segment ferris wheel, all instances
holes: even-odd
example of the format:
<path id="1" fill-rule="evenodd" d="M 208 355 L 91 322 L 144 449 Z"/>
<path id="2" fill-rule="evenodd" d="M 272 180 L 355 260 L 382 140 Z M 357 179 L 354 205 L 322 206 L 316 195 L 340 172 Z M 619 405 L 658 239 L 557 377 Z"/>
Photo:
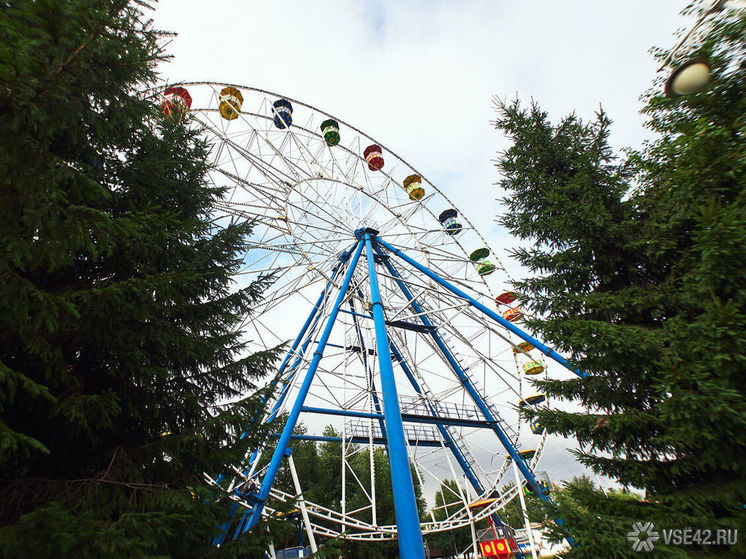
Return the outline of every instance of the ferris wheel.
<path id="1" fill-rule="evenodd" d="M 229 190 L 217 209 L 216 223 L 247 220 L 255 224 L 238 281 L 244 285 L 264 274 L 274 274 L 274 282 L 244 327 L 251 350 L 262 350 L 293 341 L 273 383 L 274 391 L 265 422 L 275 426 L 276 438 L 211 483 L 222 483 L 231 491 L 234 516 L 215 543 L 238 536 L 254 527 L 263 515 L 273 514 L 281 503 L 292 503 L 299 511 L 311 548 L 316 549 L 316 536 L 367 540 L 398 539 L 403 557 L 422 557 L 422 534 L 470 526 L 476 546 L 475 523 L 485 518 L 500 525 L 499 511 L 514 498 L 530 491 L 546 499 L 549 486 L 536 472 L 547 434 L 540 424 L 522 425 L 518 407 L 548 405 L 526 379 L 548 374 L 546 356 L 566 366 L 564 359 L 517 326 L 523 315 L 509 289 L 510 277 L 486 240 L 454 203 L 419 171 L 381 143 L 340 119 L 293 98 L 250 87 L 218 83 L 185 83 L 159 92 L 165 113 L 178 117 L 187 111 L 212 145 L 210 181 Z M 333 504 L 313 502 L 287 447 L 294 438 L 341 445 L 338 494 Z M 376 449 L 383 449 L 390 464 L 397 524 L 380 522 L 373 465 Z M 445 512 L 434 505 L 433 494 L 446 487 L 454 494 Z M 291 469 L 293 488 L 278 488 L 274 482 L 280 467 Z M 413 484 L 418 484 L 428 504 L 424 516 L 415 503 Z M 362 455 L 369 458 L 367 476 L 356 469 Z"/>

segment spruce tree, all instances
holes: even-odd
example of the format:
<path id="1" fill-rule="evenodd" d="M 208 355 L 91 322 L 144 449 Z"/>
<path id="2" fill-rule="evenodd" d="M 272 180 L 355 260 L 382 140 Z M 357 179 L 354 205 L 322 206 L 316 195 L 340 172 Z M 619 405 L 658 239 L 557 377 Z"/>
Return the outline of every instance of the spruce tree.
<path id="1" fill-rule="evenodd" d="M 746 526 L 746 443 L 742 437 L 746 424 L 743 372 L 746 361 L 746 164 L 746 48 L 746 13 L 724 11 L 694 53 L 710 59 L 714 81 L 704 93 L 673 99 L 664 98 L 660 82 L 647 97 L 648 126 L 656 136 L 641 150 L 616 157 L 609 144 L 610 120 L 602 110 L 588 123 L 571 114 L 554 125 L 538 106 L 499 102 L 497 125 L 513 142 L 498 160 L 506 210 L 498 221 L 527 244 L 512 253 L 531 275 L 515 284 L 522 303 L 533 315 L 526 325 L 570 358 L 587 377 L 536 382 L 549 397 L 582 405 L 584 411 L 542 410 L 525 414 L 540 419 L 550 432 L 577 439 L 580 445 L 579 460 L 597 472 L 645 492 L 640 501 L 578 485 L 553 513 L 569 517 L 563 528 L 555 527 L 557 533 L 574 537 L 576 557 L 638 557 L 625 537 L 634 520 L 652 520 L 657 528 L 742 529 Z M 656 541 L 655 556 L 735 556 L 746 551 L 744 539 L 735 547 L 675 546 Z"/>
<path id="2" fill-rule="evenodd" d="M 156 102 L 137 93 L 155 84 L 155 65 L 165 59 L 160 46 L 165 34 L 154 30 L 140 2 L 85 0 L 9 1 L 0 12 L 0 431 L 0 557 L 205 557 L 217 552 L 208 542 L 226 512 L 221 490 L 206 485 L 202 473 L 216 475 L 240 461 L 263 434 L 255 426 L 251 436 L 235 440 L 258 414 L 258 400 L 244 397 L 273 366 L 276 351 L 247 355 L 238 326 L 267 285 L 268 277 L 240 290 L 232 283 L 251 233 L 248 224 L 225 225 L 214 218 L 213 207 L 225 190 L 206 185 L 208 147 L 186 120 L 166 117 Z M 249 542 L 220 549 L 224 554 L 256 556 L 259 548 Z"/>

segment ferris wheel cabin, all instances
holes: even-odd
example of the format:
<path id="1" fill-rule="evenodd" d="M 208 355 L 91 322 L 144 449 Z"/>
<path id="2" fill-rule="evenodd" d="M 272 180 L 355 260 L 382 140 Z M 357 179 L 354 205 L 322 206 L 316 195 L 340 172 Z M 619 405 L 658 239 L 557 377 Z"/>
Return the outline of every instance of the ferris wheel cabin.
<path id="1" fill-rule="evenodd" d="M 172 87 L 165 90 L 163 94 L 164 98 L 161 107 L 165 114 L 170 117 L 180 119 L 184 117 L 191 107 L 192 103 L 192 98 L 187 89 L 182 87 Z"/>
<path id="2" fill-rule="evenodd" d="M 337 121 L 333 119 L 327 119 L 321 123 L 320 128 L 324 137 L 326 144 L 330 147 L 334 146 L 338 144 L 340 140 L 339 125 Z"/>
<path id="3" fill-rule="evenodd" d="M 453 236 L 462 231 L 462 225 L 457 220 L 458 212 L 453 208 L 442 211 L 438 218 L 439 221 L 448 235 Z"/>
<path id="4" fill-rule="evenodd" d="M 382 154 L 382 148 L 376 144 L 372 144 L 367 147 L 364 151 L 364 156 L 367 162 L 369 170 L 374 171 L 379 171 L 384 165 L 384 160 Z"/>
<path id="5" fill-rule="evenodd" d="M 488 248 L 481 248 L 472 252 L 469 258 L 476 265 L 477 273 L 481 276 L 485 276 L 494 272 L 496 268 L 495 264 L 488 259 L 490 252 Z"/>
<path id="6" fill-rule="evenodd" d="M 235 120 L 239 116 L 243 102 L 243 97 L 240 91 L 234 87 L 230 86 L 224 88 L 220 91 L 219 102 L 219 110 L 221 117 L 227 120 Z"/>
<path id="7" fill-rule="evenodd" d="M 275 115 L 273 120 L 276 127 L 280 129 L 289 128 L 292 124 L 292 118 L 293 108 L 291 103 L 285 99 L 278 99 L 273 104 L 274 111 Z"/>
<path id="8" fill-rule="evenodd" d="M 403 182 L 403 187 L 407 192 L 409 196 L 410 200 L 414 201 L 419 200 L 425 195 L 425 189 L 421 185 L 422 180 L 421 175 L 413 174 L 406 177 Z"/>

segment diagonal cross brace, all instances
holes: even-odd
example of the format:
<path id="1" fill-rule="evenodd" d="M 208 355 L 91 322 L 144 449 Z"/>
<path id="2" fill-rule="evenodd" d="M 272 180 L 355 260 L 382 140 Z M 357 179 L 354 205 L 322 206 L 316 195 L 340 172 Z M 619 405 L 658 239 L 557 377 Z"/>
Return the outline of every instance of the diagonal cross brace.
<path id="1" fill-rule="evenodd" d="M 248 497 L 253 503 L 251 513 L 243 529 L 244 532 L 253 528 L 258 522 L 276 476 L 288 449 L 288 445 L 313 380 L 340 309 L 345 297 L 364 246 L 362 242 L 358 241 L 354 254 L 350 260 L 348 269 L 336 300 L 315 351 L 307 372 L 282 432 L 280 439 L 265 473 L 258 494 L 253 494 Z"/>
<path id="2" fill-rule="evenodd" d="M 494 432 L 509 455 L 516 463 L 530 486 L 543 500 L 548 501 L 549 499 L 544 490 L 537 481 L 533 473 L 498 423 L 498 418 L 494 417 L 489 407 L 455 358 L 452 353 L 436 330 L 430 332 L 436 344 L 441 351 L 459 380 L 487 421 L 491 423 Z M 387 259 L 384 264 L 404 295 L 407 301 L 411 301 L 412 306 L 425 326 L 434 326 L 412 294 L 393 264 Z M 447 283 L 434 273 L 428 270 L 432 278 Z M 388 245 L 383 241 L 375 238 L 376 245 Z M 377 246 L 379 254 L 384 252 Z M 402 255 L 401 251 L 396 250 Z"/>

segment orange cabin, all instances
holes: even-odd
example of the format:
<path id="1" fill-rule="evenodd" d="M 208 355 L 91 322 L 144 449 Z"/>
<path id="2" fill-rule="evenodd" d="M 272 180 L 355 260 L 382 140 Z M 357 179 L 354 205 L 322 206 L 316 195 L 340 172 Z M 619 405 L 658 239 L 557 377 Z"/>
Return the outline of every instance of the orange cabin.
<path id="1" fill-rule="evenodd" d="M 502 304 L 509 304 L 515 301 L 517 297 L 517 295 L 515 292 L 507 291 L 502 293 L 496 297 L 496 302 L 498 306 Z"/>
<path id="2" fill-rule="evenodd" d="M 503 313 L 503 318 L 509 322 L 515 322 L 521 319 L 523 315 L 522 311 L 516 308 L 510 308 Z"/>
<path id="3" fill-rule="evenodd" d="M 517 354 L 520 353 L 526 352 L 527 353 L 531 351 L 536 348 L 530 343 L 528 342 L 522 342 L 517 345 L 518 346 L 513 347 L 513 353 Z"/>

